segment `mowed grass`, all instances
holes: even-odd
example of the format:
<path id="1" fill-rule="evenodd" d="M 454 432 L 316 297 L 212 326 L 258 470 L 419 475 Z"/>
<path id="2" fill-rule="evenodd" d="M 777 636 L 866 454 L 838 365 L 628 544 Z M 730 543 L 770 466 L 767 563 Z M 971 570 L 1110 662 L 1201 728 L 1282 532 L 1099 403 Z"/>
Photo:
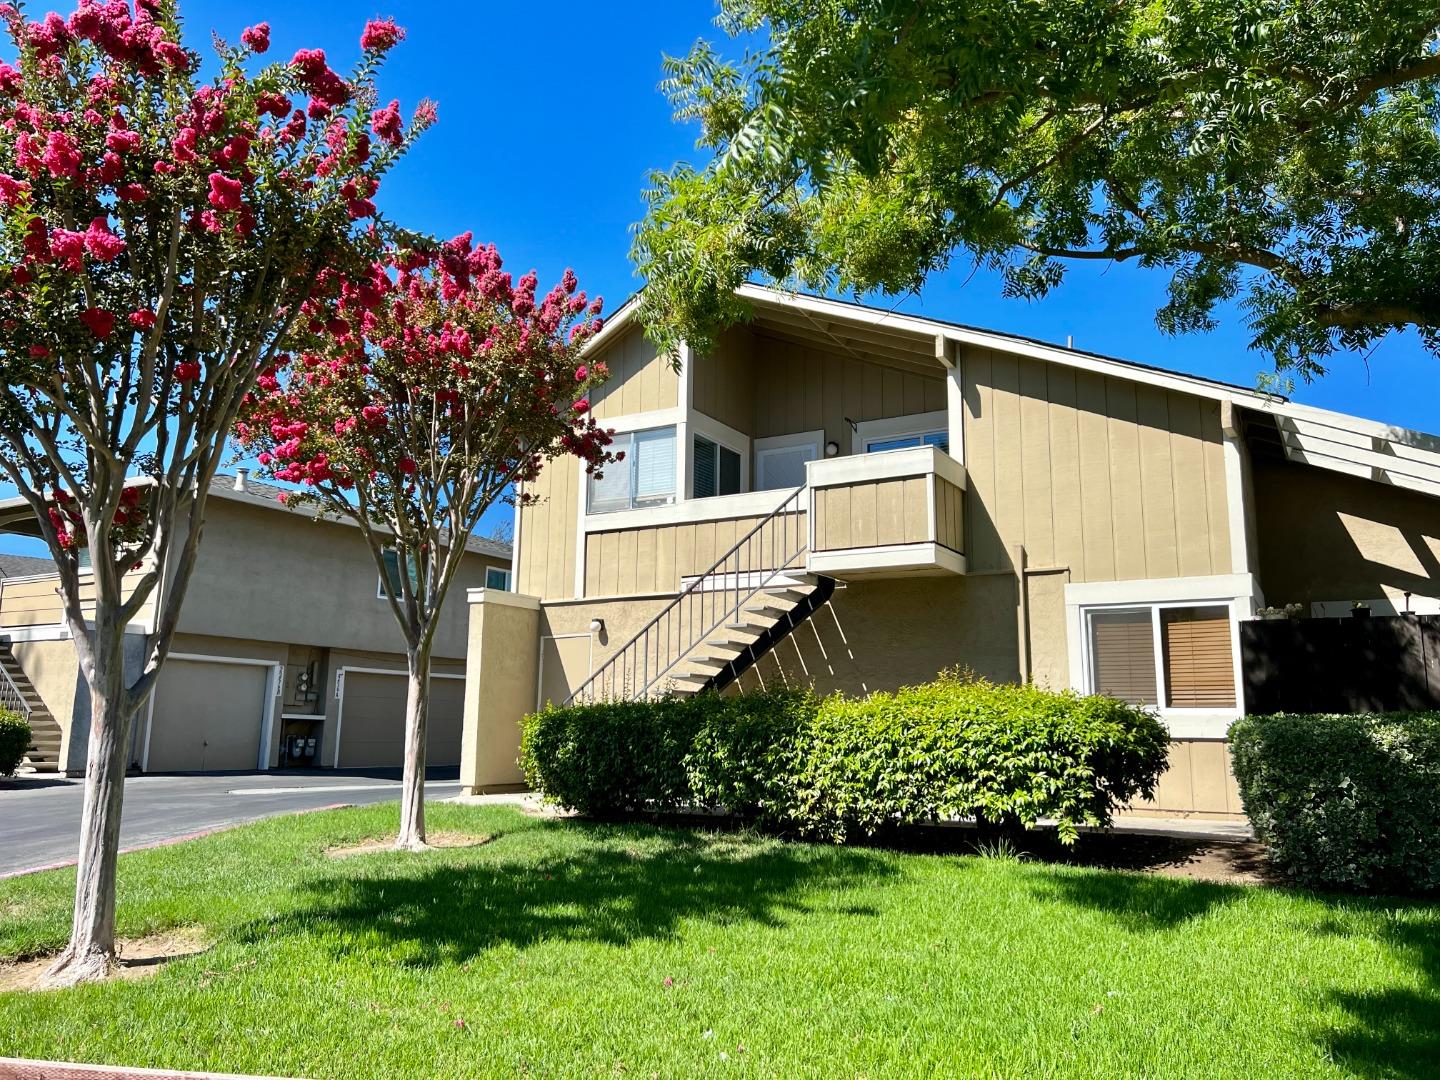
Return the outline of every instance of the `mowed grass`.
<path id="1" fill-rule="evenodd" d="M 328 860 L 323 850 L 394 829 L 394 805 L 276 819 L 191 843 L 127 856 L 120 863 L 119 923 L 126 937 L 201 924 L 216 944 L 206 953 L 172 962 L 152 978 L 58 992 L 0 994 L 0 1055 L 314 1077 L 604 1076 L 943 1077 L 1440 1077 L 1440 907 L 1409 902 L 1330 897 L 1008 861 L 795 844 L 747 834 L 533 819 L 502 807 L 431 806 L 431 828 L 493 834 L 485 847 Z M 36 955 L 63 943 L 74 874 L 60 871 L 0 883 L 0 956 Z"/>

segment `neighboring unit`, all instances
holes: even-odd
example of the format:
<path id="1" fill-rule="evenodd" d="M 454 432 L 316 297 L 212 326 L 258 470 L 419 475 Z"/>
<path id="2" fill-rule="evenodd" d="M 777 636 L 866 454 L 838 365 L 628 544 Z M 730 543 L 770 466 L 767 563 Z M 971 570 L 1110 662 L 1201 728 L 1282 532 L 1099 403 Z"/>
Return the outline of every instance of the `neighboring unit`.
<path id="1" fill-rule="evenodd" d="M 461 774 L 471 788 L 515 783 L 516 723 L 524 710 L 549 701 L 785 684 L 858 694 L 929 680 L 946 668 L 1118 696 L 1154 707 L 1175 737 L 1171 766 L 1150 809 L 1220 814 L 1240 812 L 1223 740 L 1245 703 L 1239 625 L 1267 604 L 1300 603 L 1308 614 L 1329 615 L 1364 600 L 1377 612 L 1440 612 L 1440 440 L 1226 384 L 983 330 L 747 285 L 753 320 L 726 333 L 711 356 L 682 352 L 678 371 L 652 350 L 627 304 L 596 339 L 588 355 L 612 372 L 591 402 L 627 459 L 589 480 L 575 458 L 556 459 L 529 488 L 539 501 L 518 515 L 515 593 L 472 597 L 470 692 L 476 745 Z M 513 656 L 519 638 L 531 655 Z"/>
<path id="2" fill-rule="evenodd" d="M 405 705 L 405 664 L 399 630 L 382 592 L 374 561 L 357 527 L 345 521 L 315 520 L 312 511 L 288 509 L 277 499 L 282 489 L 249 479 L 244 471 L 215 479 L 208 502 L 204 535 L 169 657 L 154 692 L 135 722 L 132 762 L 144 772 L 251 770 L 281 766 L 358 768 L 400 766 Z M 62 614 L 57 577 L 49 560 L 30 560 L 13 575 L 0 577 L 0 657 L 8 684 L 27 699 L 37 736 L 30 763 L 38 769 L 83 773 L 89 722 L 86 688 Z M 465 605 L 457 600 L 445 613 L 434 644 L 428 750 L 430 765 L 459 764 L 464 693 Z M 473 537 L 455 586 L 495 590 L 509 588 L 509 546 Z M 153 596 L 130 629 L 127 663 L 140 664 L 157 606 Z M 0 531 L 34 533 L 33 517 L 22 500 L 0 504 Z"/>

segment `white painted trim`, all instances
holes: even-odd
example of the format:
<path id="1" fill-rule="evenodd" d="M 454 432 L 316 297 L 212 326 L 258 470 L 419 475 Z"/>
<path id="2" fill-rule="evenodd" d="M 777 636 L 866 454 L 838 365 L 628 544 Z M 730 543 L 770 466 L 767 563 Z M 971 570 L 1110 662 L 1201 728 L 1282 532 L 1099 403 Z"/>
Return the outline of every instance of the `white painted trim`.
<path id="1" fill-rule="evenodd" d="M 336 724 L 334 734 L 334 748 L 332 756 L 332 768 L 339 768 L 345 697 L 345 677 L 347 673 L 385 675 L 405 677 L 409 674 L 406 669 L 380 668 L 357 666 L 342 666 L 336 670 L 336 686 L 335 695 L 337 702 Z M 439 673 L 432 671 L 428 675 L 428 679 L 466 679 L 464 674 Z"/>
<path id="2" fill-rule="evenodd" d="M 814 573 L 842 575 L 848 573 L 862 573 L 878 571 L 928 571 L 941 570 L 962 576 L 966 571 L 967 561 L 965 556 L 935 542 L 891 545 L 819 551 L 809 550 L 806 569 Z"/>
<path id="3" fill-rule="evenodd" d="M 827 440 L 824 428 L 816 430 L 755 439 L 754 444 L 755 470 L 755 485 L 761 484 L 762 480 L 761 462 L 772 454 L 786 450 L 809 447 L 813 450 L 813 460 L 824 460 L 824 446 Z M 785 490 L 777 487 L 764 487 L 757 490 L 774 491 Z"/>
<path id="4" fill-rule="evenodd" d="M 690 415 L 690 432 L 686 442 L 685 483 L 685 500 L 694 500 L 694 471 L 690 459 L 695 435 L 703 437 L 738 455 L 740 462 L 740 494 L 748 493 L 751 488 L 750 476 L 751 439 L 745 434 L 702 412 L 692 411 Z M 711 496 L 723 498 L 728 496 Z"/>
<path id="5" fill-rule="evenodd" d="M 472 604 L 487 604 L 515 607 L 530 610 L 539 610 L 541 602 L 539 597 L 510 591 L 489 590 L 484 588 L 471 588 L 466 590 L 467 603 Z"/>
<path id="6" fill-rule="evenodd" d="M 1129 581 L 1074 583 L 1064 586 L 1070 687 L 1081 693 L 1093 693 L 1093 665 L 1087 616 L 1095 611 L 1141 609 L 1150 612 L 1156 668 L 1157 701 L 1166 701 L 1158 611 L 1167 608 L 1197 606 L 1223 606 L 1228 610 L 1231 634 L 1232 670 L 1237 705 L 1232 709 L 1179 709 L 1158 705 L 1154 711 L 1170 730 L 1173 738 L 1224 738 L 1230 722 L 1244 714 L 1244 681 L 1239 636 L 1239 622 L 1252 616 L 1259 596 L 1258 585 L 1250 573 L 1166 579 L 1144 579 Z"/>
<path id="7" fill-rule="evenodd" d="M 585 534 L 599 532 L 726 520 L 745 517 L 765 516 L 775 511 L 788 494 L 774 489 L 701 499 L 691 499 L 666 505 L 592 515 L 584 515 L 581 520 L 582 543 Z"/>
<path id="8" fill-rule="evenodd" d="M 962 465 L 966 462 L 965 434 L 965 408 L 963 394 L 963 364 L 957 349 L 953 365 L 946 373 L 947 415 L 948 419 L 949 455 Z"/>
<path id="9" fill-rule="evenodd" d="M 807 483 L 812 490 L 855 483 L 920 476 L 936 475 L 963 490 L 967 488 L 966 470 L 957 460 L 933 446 L 925 446 L 811 461 L 807 466 Z"/>
<path id="10" fill-rule="evenodd" d="M 1238 575 L 1250 571 L 1247 522 L 1249 514 L 1243 456 L 1246 452 L 1242 442 L 1243 437 L 1234 418 L 1233 405 L 1222 404 L 1222 422 L 1222 445 L 1228 526 L 1228 535 L 1231 554 L 1231 570 Z"/>
<path id="11" fill-rule="evenodd" d="M 603 428 L 616 434 L 624 434 L 651 429 L 677 426 L 685 422 L 684 410 L 677 406 L 644 412 L 631 414 L 596 422 Z"/>
<path id="12" fill-rule="evenodd" d="M 488 566 L 485 569 L 486 589 L 491 588 L 488 583 L 491 574 L 497 572 L 503 574 L 504 578 L 504 584 L 493 590 L 497 592 L 509 591 L 514 583 L 511 569 L 502 567 Z"/>
<path id="13" fill-rule="evenodd" d="M 582 638 L 589 638 L 590 646 L 587 658 L 587 671 L 584 678 L 588 680 L 594 673 L 594 633 L 587 631 L 553 635 L 542 635 L 539 641 L 537 661 L 537 675 L 536 710 L 543 708 L 544 676 L 544 645 L 547 640 L 551 641 Z"/>
<path id="14" fill-rule="evenodd" d="M 948 409 L 897 417 L 858 422 L 852 433 L 852 455 L 859 456 L 870 453 L 866 448 L 867 443 L 874 440 L 899 438 L 907 436 L 928 434 L 941 431 L 949 433 L 950 414 Z"/>
<path id="15" fill-rule="evenodd" d="M 578 471 L 576 515 L 576 548 L 573 590 L 574 599 L 584 598 L 585 593 L 586 568 L 587 558 L 585 524 L 588 507 L 588 491 L 589 475 L 583 462 L 577 459 L 575 467 Z M 542 581 L 542 588 L 546 587 Z"/>
<path id="16" fill-rule="evenodd" d="M 1116 606 L 1203 600 L 1225 600 L 1259 595 L 1253 574 L 1241 573 L 1158 579 L 1141 579 L 1072 583 L 1065 585 L 1065 602 L 1067 606 Z"/>
<path id="17" fill-rule="evenodd" d="M 172 652 L 167 655 L 165 662 L 215 663 L 242 666 L 260 666 L 269 668 L 260 742 L 257 752 L 257 768 L 261 771 L 269 770 L 269 745 L 275 717 L 275 703 L 283 688 L 282 677 L 283 663 L 278 661 L 243 657 L 236 657 L 196 653 Z M 148 771 L 153 723 L 154 704 L 159 688 L 158 678 L 148 698 L 145 733 L 140 765 L 142 772 Z"/>

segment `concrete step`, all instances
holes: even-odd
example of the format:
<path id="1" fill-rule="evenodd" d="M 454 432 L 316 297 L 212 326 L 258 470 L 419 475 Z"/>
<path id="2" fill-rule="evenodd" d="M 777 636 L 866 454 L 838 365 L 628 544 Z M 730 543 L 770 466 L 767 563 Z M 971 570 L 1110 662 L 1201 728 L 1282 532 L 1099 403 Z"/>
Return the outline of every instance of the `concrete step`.
<path id="1" fill-rule="evenodd" d="M 773 623 L 788 614 L 791 609 L 787 607 L 779 607 L 764 603 L 753 606 L 747 606 L 742 610 L 747 613 L 769 621 Z"/>
<path id="2" fill-rule="evenodd" d="M 762 589 L 763 596 L 767 598 L 796 604 L 807 597 L 808 593 L 797 589 L 784 587 Z"/>

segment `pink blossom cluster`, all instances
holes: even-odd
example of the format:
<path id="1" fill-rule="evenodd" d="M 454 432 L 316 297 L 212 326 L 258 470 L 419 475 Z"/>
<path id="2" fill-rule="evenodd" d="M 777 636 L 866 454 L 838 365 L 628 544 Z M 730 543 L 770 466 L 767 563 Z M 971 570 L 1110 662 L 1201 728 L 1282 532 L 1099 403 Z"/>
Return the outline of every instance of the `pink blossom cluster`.
<path id="1" fill-rule="evenodd" d="M 512 447 L 507 466 L 518 480 L 532 477 L 549 455 L 570 452 L 596 468 L 613 459 L 607 451 L 611 435 L 589 413 L 588 388 L 608 374 L 603 363 L 581 361 L 580 348 L 600 327 L 601 299 L 588 299 L 570 270 L 543 296 L 534 271 L 513 280 L 493 245 L 476 245 L 468 232 L 429 250 L 394 251 L 362 278 L 335 282 L 324 276 L 302 311 L 318 343 L 247 402 L 246 434 L 241 440 L 278 479 L 312 486 L 386 483 L 399 490 L 418 484 L 418 466 L 407 437 L 419 417 L 442 435 L 480 421 L 497 437 L 485 443 Z"/>

